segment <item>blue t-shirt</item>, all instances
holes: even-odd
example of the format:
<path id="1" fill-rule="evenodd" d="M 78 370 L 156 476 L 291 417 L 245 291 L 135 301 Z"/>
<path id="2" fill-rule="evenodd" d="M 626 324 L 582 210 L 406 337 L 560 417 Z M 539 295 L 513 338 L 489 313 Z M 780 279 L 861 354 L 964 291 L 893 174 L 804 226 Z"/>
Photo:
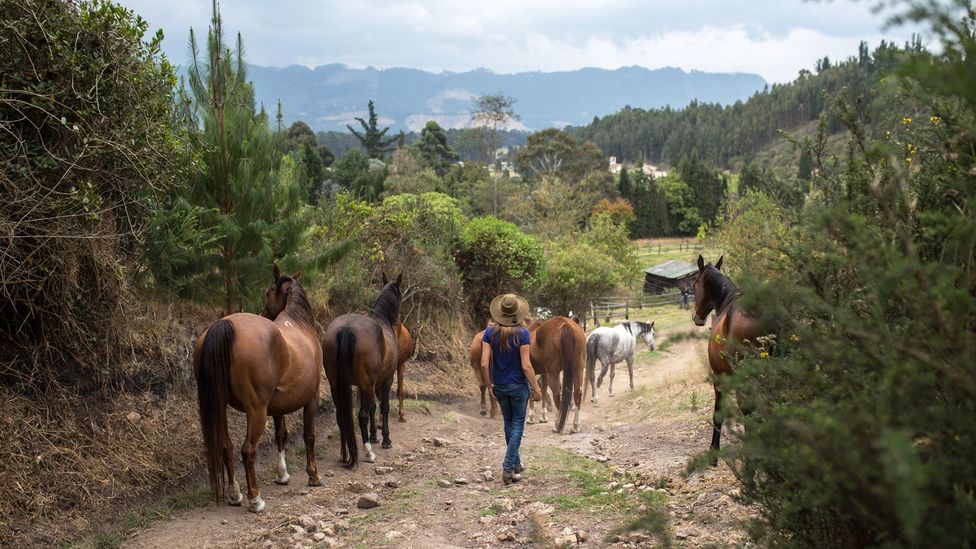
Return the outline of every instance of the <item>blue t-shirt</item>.
<path id="1" fill-rule="evenodd" d="M 491 358 L 490 363 L 492 383 L 496 385 L 527 383 L 521 364 L 520 347 L 531 343 L 530 335 L 526 328 L 520 326 L 514 335 L 509 349 L 500 348 L 494 341 L 493 334 L 495 326 L 490 326 L 484 331 L 483 341 L 491 345 Z"/>

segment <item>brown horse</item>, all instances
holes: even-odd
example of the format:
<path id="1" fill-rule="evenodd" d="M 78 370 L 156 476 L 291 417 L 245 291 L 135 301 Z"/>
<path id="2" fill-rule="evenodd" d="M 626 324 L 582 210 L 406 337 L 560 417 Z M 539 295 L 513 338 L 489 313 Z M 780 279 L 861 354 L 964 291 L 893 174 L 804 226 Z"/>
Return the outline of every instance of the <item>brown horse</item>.
<path id="1" fill-rule="evenodd" d="M 408 329 L 402 323 L 398 323 L 393 327 L 397 337 L 398 347 L 397 388 L 397 394 L 399 402 L 399 406 L 398 410 L 400 423 L 406 421 L 404 410 L 404 390 L 403 386 L 405 370 L 405 363 L 413 356 L 415 349 L 415 344 L 414 339 Z"/>
<path id="2" fill-rule="evenodd" d="M 484 416 L 488 413 L 487 409 L 486 392 L 490 401 L 490 418 L 495 418 L 498 410 L 498 403 L 494 396 L 488 389 L 490 380 L 484 379 L 481 367 L 482 342 L 485 330 L 482 330 L 473 336 L 469 349 L 469 363 L 474 372 L 475 378 L 480 388 L 481 393 L 480 408 L 480 415 Z M 530 331 L 530 334 L 540 326 L 541 322 L 535 318 L 525 318 L 525 327 Z M 491 325 L 490 319 L 486 326 Z"/>
<path id="3" fill-rule="evenodd" d="M 261 316 L 247 313 L 231 314 L 212 324 L 198 340 L 194 350 L 194 365 L 197 383 L 199 411 L 211 487 L 217 502 L 223 497 L 226 485 L 231 486 L 227 498 L 229 505 L 241 505 L 243 498 L 234 471 L 233 449 L 227 428 L 226 409 L 227 404 L 246 414 L 247 430 L 241 453 L 245 471 L 249 509 L 259 513 L 266 506 L 260 495 L 255 473 L 255 457 L 258 444 L 264 432 L 267 415 L 274 417 L 276 446 L 278 451 L 277 484 L 288 484 L 289 478 L 285 459 L 286 429 L 283 415 L 303 408 L 304 436 L 309 486 L 321 485 L 314 457 L 315 431 L 314 419 L 318 402 L 322 351 L 317 338 L 310 306 L 296 273 L 291 276 L 282 276 L 276 263 L 273 270 L 274 281 L 267 290 L 265 307 Z M 222 474 L 222 466 L 226 471 L 226 484 Z"/>
<path id="4" fill-rule="evenodd" d="M 579 412 L 586 381 L 584 376 L 585 358 L 585 336 L 579 325 L 567 317 L 553 317 L 534 330 L 530 330 L 532 342 L 531 351 L 531 362 L 536 373 L 542 376 L 541 387 L 544 396 L 549 386 L 559 415 L 552 431 L 562 433 L 568 414 L 572 397 L 576 405 L 572 433 L 579 432 Z M 534 404 L 530 403 L 530 416 L 534 416 Z M 543 403 L 542 414 L 545 422 L 546 408 Z M 562 382 L 558 375 L 562 372 Z"/>
<path id="5" fill-rule="evenodd" d="M 760 334 L 755 319 L 739 308 L 737 301 L 740 292 L 733 282 L 720 270 L 725 256 L 720 257 L 714 266 L 710 263 L 706 264 L 702 256 L 698 256 L 699 273 L 694 282 L 695 306 L 693 316 L 694 324 L 704 327 L 708 313 L 715 312 L 708 345 L 708 355 L 710 367 L 713 374 L 713 387 L 715 395 L 713 418 L 713 434 L 710 448 L 713 453 L 711 460 L 712 466 L 717 464 L 723 418 L 720 410 L 722 395 L 719 376 L 733 373 L 732 362 L 742 356 L 741 352 L 757 344 L 757 338 Z"/>
<path id="6" fill-rule="evenodd" d="M 393 326 L 399 322 L 402 274 L 394 281 L 388 282 L 384 273 L 383 278 L 384 286 L 369 315 L 350 313 L 338 317 L 329 324 L 322 341 L 324 367 L 336 408 L 336 419 L 340 432 L 340 463 L 347 468 L 353 468 L 359 459 L 352 414 L 352 384 L 359 388 L 360 411 L 358 415 L 366 462 L 375 462 L 371 442 L 377 442 L 375 421 L 376 397 L 379 396 L 382 419 L 383 448 L 392 448 L 389 427 L 390 389 L 399 361 L 398 341 Z"/>

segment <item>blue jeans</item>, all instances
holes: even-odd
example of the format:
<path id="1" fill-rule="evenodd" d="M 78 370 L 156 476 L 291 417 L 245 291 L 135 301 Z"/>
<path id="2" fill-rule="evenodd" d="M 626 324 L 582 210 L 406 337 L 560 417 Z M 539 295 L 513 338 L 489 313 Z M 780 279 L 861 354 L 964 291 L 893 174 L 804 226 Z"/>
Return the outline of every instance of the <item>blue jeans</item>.
<path id="1" fill-rule="evenodd" d="M 511 472 L 521 465 L 519 450 L 525 423 L 527 407 L 530 395 L 530 390 L 527 384 L 523 383 L 494 385 L 494 393 L 499 403 L 504 420 L 504 431 L 507 448 L 503 463 L 503 471 Z"/>

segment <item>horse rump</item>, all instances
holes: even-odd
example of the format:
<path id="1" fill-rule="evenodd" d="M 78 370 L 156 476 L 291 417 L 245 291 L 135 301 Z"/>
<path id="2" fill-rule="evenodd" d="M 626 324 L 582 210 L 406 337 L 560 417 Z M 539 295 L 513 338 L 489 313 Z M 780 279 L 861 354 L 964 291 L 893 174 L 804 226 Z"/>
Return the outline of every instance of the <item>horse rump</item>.
<path id="1" fill-rule="evenodd" d="M 356 336 L 350 328 L 341 328 L 336 336 L 337 350 L 336 373 L 336 381 L 337 389 L 333 397 L 336 410 L 336 419 L 340 434 L 340 462 L 343 467 L 350 469 L 354 467 L 358 460 L 358 448 L 355 436 L 353 416 L 352 393 L 354 359 L 356 344 Z"/>
<path id="2" fill-rule="evenodd" d="M 560 408 L 555 430 L 558 433 L 562 433 L 568 414 L 573 395 L 574 383 L 574 368 L 575 346 L 573 334 L 569 327 L 563 326 L 560 330 L 560 342 L 562 362 L 562 386 Z"/>
<path id="3" fill-rule="evenodd" d="M 222 473 L 224 452 L 230 445 L 229 434 L 227 429 L 226 408 L 228 401 L 231 354 L 235 337 L 233 325 L 229 320 L 221 319 L 214 323 L 207 331 L 197 357 L 196 378 L 200 421 L 207 462 L 210 486 L 218 504 L 224 496 L 226 480 Z"/>

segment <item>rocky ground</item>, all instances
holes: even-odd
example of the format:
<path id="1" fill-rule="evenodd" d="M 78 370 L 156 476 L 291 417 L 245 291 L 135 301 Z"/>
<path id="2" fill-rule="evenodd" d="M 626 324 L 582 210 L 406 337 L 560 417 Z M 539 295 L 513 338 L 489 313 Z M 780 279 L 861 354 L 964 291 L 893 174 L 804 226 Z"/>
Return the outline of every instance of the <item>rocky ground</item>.
<path id="1" fill-rule="evenodd" d="M 609 397 L 603 385 L 598 408 L 584 400 L 580 434 L 552 434 L 552 423 L 527 425 L 523 446 L 525 480 L 507 487 L 501 482 L 500 462 L 504 451 L 501 419 L 480 416 L 476 400 L 455 404 L 409 401 L 406 423 L 391 424 L 394 448 L 385 451 L 375 446 L 377 461 L 350 471 L 335 466 L 338 453 L 332 417 L 320 421 L 319 468 L 325 473 L 324 486 L 312 488 L 305 486 L 304 451 L 300 445 L 289 450 L 291 485 L 281 487 L 272 482 L 273 457 L 267 451 L 259 461 L 262 493 L 268 508 L 258 515 L 228 505 L 198 507 L 154 523 L 126 537 L 125 546 L 157 548 L 188 547 L 423 547 L 580 546 L 605 547 L 660 546 L 666 538 L 679 547 L 748 546 L 742 523 L 754 513 L 733 500 L 737 487 L 726 465 L 685 476 L 688 459 L 708 446 L 712 400 L 702 339 L 667 339 L 678 331 L 658 335 L 659 351 L 640 353 L 635 370 L 635 390 L 628 389 L 626 365 L 619 365 L 615 382 L 616 396 Z M 623 530 L 627 525 L 643 517 L 660 532 Z M 467 383 L 472 376 L 466 368 L 457 374 Z M 271 429 L 264 444 L 270 448 Z"/>

